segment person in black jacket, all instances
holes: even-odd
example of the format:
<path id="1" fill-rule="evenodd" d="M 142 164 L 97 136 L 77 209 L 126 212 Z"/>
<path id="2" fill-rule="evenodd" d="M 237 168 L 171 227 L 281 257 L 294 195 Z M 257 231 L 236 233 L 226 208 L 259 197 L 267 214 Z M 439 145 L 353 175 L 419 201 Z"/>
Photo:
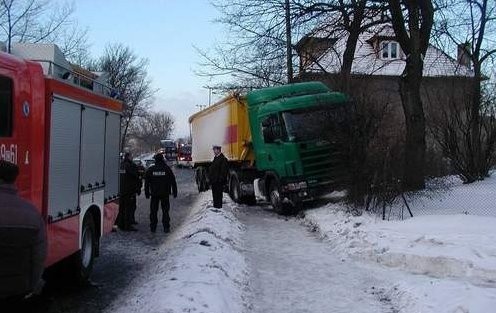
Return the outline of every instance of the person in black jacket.
<path id="1" fill-rule="evenodd" d="M 29 202 L 19 196 L 15 184 L 16 179 L 19 174 L 19 167 L 12 163 L 0 159 L 0 279 L 0 299 L 17 296 L 21 297 L 31 292 L 40 286 L 41 278 L 44 268 L 44 264 L 47 253 L 46 227 L 39 210 Z"/>
<path id="2" fill-rule="evenodd" d="M 212 163 L 209 168 L 208 173 L 209 182 L 211 186 L 213 199 L 213 203 L 215 208 L 222 208 L 222 202 L 224 185 L 227 183 L 228 167 L 228 162 L 227 158 L 223 155 L 221 151 L 221 147 L 216 145 L 217 146 L 213 146 L 214 158 Z"/>
<path id="3" fill-rule="evenodd" d="M 117 219 L 117 224 L 121 230 L 128 231 L 136 231 L 137 229 L 132 226 L 134 216 L 134 212 L 136 209 L 136 196 L 140 182 L 140 181 L 137 165 L 132 161 L 130 153 L 125 153 L 124 158 L 120 166 L 120 189 L 119 212 Z"/>
<path id="4" fill-rule="evenodd" d="M 162 154 L 157 154 L 154 156 L 155 164 L 148 169 L 145 175 L 145 195 L 147 199 L 151 196 L 150 207 L 150 226 L 151 232 L 155 233 L 158 221 L 157 215 L 159 203 L 160 201 L 162 212 L 162 222 L 164 230 L 166 233 L 170 232 L 170 222 L 169 211 L 170 207 L 169 196 L 172 193 L 175 199 L 177 196 L 177 186 L 175 177 L 171 169 L 166 163 Z"/>

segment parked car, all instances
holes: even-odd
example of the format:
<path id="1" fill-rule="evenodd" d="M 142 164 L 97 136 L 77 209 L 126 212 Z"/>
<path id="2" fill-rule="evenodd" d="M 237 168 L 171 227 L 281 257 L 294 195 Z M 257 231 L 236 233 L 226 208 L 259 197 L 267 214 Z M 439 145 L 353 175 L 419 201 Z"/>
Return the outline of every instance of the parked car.
<path id="1" fill-rule="evenodd" d="M 144 178 L 144 175 L 146 170 L 144 162 L 140 159 L 138 158 L 134 158 L 133 161 L 138 167 L 138 172 L 141 178 Z"/>
<path id="2" fill-rule="evenodd" d="M 142 161 L 146 162 L 145 163 L 145 168 L 147 169 L 153 165 L 155 164 L 155 163 L 154 159 L 146 159 Z"/>

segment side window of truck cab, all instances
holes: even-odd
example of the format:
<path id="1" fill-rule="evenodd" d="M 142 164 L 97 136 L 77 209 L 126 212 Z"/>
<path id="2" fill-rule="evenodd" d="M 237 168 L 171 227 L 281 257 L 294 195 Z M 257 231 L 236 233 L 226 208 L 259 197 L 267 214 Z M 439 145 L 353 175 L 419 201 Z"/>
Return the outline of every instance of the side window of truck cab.
<path id="1" fill-rule="evenodd" d="M 0 137 L 11 137 L 13 128 L 13 82 L 10 78 L 0 75 Z"/>
<path id="2" fill-rule="evenodd" d="M 284 140 L 286 134 L 282 120 L 277 114 L 271 114 L 263 119 L 261 123 L 264 140 L 265 143 L 272 143 L 276 140 Z"/>

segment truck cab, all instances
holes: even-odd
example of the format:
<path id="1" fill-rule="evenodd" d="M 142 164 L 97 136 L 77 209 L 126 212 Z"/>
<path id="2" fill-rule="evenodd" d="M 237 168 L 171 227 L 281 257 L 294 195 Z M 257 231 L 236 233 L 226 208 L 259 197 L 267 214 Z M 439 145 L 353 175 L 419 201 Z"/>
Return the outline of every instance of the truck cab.
<path id="1" fill-rule="evenodd" d="M 326 192 L 330 191 L 340 170 L 343 149 L 338 139 L 340 130 L 346 121 L 346 110 L 347 98 L 343 93 L 332 92 L 324 85 L 320 83 L 304 83 L 263 89 L 249 93 L 247 99 L 251 130 L 257 170 L 263 174 L 255 184 L 255 189 L 281 211 L 286 204 L 291 207 L 297 206 L 299 202 L 313 199 Z"/>

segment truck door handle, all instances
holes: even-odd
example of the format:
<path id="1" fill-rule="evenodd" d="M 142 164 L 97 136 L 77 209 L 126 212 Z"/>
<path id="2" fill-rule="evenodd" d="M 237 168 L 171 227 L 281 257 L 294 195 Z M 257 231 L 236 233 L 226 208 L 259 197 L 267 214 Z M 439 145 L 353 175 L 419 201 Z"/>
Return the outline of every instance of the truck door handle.
<path id="1" fill-rule="evenodd" d="M 273 160 L 271 155 L 269 153 L 268 155 L 268 160 L 271 161 Z"/>

